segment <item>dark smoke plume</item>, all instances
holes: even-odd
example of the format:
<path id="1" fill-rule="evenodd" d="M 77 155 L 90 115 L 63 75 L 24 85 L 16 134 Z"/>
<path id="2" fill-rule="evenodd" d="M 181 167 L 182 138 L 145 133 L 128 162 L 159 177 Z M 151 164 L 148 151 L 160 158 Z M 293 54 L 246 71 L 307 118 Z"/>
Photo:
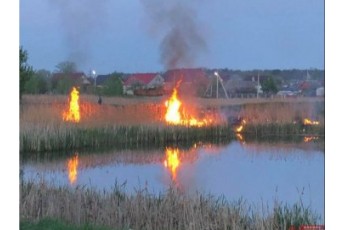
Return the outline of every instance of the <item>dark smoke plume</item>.
<path id="1" fill-rule="evenodd" d="M 69 51 L 66 58 L 70 61 L 75 62 L 78 66 L 87 64 L 90 54 L 90 50 L 92 45 L 92 41 L 99 33 L 100 29 L 104 30 L 104 26 L 106 22 L 107 13 L 106 10 L 106 4 L 109 0 L 102 0 L 98 1 L 92 0 L 50 0 L 51 5 L 58 10 L 59 16 L 61 21 L 61 25 L 65 38 L 66 45 Z"/>
<path id="2" fill-rule="evenodd" d="M 203 35 L 201 32 L 201 28 L 197 21 L 197 12 L 196 12 L 198 1 L 167 0 L 141 0 L 147 12 L 151 22 L 151 26 L 153 31 L 163 35 L 163 36 L 160 46 L 160 58 L 162 63 L 166 69 L 172 69 L 186 67 L 193 67 L 197 58 L 202 52 L 206 50 L 207 45 Z"/>

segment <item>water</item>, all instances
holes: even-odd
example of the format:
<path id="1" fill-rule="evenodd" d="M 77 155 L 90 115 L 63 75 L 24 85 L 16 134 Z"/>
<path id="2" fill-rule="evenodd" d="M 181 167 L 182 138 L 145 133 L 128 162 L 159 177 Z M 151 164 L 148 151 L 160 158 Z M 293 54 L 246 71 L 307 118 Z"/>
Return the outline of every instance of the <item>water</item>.
<path id="1" fill-rule="evenodd" d="M 170 186 L 175 186 L 186 192 L 192 193 L 196 191 L 217 196 L 223 196 L 230 201 L 235 201 L 242 198 L 250 204 L 259 206 L 263 204 L 273 206 L 274 201 L 290 204 L 302 201 L 305 207 L 309 206 L 319 214 L 324 221 L 324 158 L 324 150 L 315 148 L 313 141 L 309 143 L 286 143 L 282 142 L 274 143 L 248 143 L 235 141 L 225 146 L 214 146 L 198 144 L 188 149 L 169 148 L 147 151 L 114 151 L 106 153 L 89 154 L 72 152 L 67 156 L 56 159 L 22 160 L 21 165 L 24 180 L 33 180 L 38 181 L 43 179 L 57 186 L 66 185 L 71 187 L 82 186 L 90 187 L 101 190 L 111 190 L 115 184 L 124 184 L 127 192 L 131 193 L 139 189 L 146 188 L 149 192 L 158 194 L 163 192 Z"/>

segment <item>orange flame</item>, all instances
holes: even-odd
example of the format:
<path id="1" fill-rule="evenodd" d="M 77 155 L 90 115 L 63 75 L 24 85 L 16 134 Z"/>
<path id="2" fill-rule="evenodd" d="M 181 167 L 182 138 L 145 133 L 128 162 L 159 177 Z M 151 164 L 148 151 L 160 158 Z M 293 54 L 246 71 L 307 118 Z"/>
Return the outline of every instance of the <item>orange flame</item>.
<path id="1" fill-rule="evenodd" d="M 236 132 L 240 133 L 243 129 L 243 125 L 240 125 L 240 126 L 236 128 Z"/>
<path id="2" fill-rule="evenodd" d="M 177 170 L 180 164 L 180 160 L 178 154 L 179 154 L 179 150 L 177 149 L 167 148 L 166 151 L 166 158 L 164 161 L 164 166 L 169 169 L 172 175 L 173 182 L 174 181 L 176 180 L 176 176 Z"/>
<path id="3" fill-rule="evenodd" d="M 165 116 L 165 120 L 169 123 L 174 124 L 180 124 L 181 122 L 181 117 L 180 110 L 179 112 L 182 103 L 180 101 L 177 96 L 177 90 L 175 87 L 171 96 L 168 101 L 165 102 L 167 109 Z"/>
<path id="4" fill-rule="evenodd" d="M 79 93 L 78 91 L 74 86 L 70 94 L 69 106 L 69 110 L 63 112 L 63 120 L 65 121 L 69 121 L 78 123 L 80 121 L 79 102 Z"/>
<path id="5" fill-rule="evenodd" d="M 244 127 L 245 123 L 246 125 L 246 120 L 243 119 L 241 122 L 241 125 L 236 128 L 235 129 L 236 132 L 239 133 L 243 131 Z"/>
<path id="6" fill-rule="evenodd" d="M 315 136 L 311 136 L 309 137 L 304 137 L 304 141 L 305 143 L 310 142 L 314 140 L 318 140 L 319 138 Z"/>
<path id="7" fill-rule="evenodd" d="M 177 87 L 173 88 L 173 92 L 171 96 L 165 103 L 165 105 L 167 109 L 165 115 L 165 121 L 169 124 L 174 125 L 195 126 L 200 127 L 205 126 L 214 122 L 215 121 L 211 118 L 198 119 L 187 113 L 186 113 L 182 107 L 182 102 L 179 100 L 178 95 Z M 183 113 L 181 113 L 181 110 L 183 110 Z"/>
<path id="8" fill-rule="evenodd" d="M 79 160 L 78 159 L 78 155 L 75 156 L 68 160 L 68 175 L 70 183 L 73 184 L 76 182 L 78 171 L 78 164 Z"/>
<path id="9" fill-rule="evenodd" d="M 306 125 L 319 125 L 319 121 L 313 121 L 307 118 L 306 117 L 303 121 L 303 124 Z"/>

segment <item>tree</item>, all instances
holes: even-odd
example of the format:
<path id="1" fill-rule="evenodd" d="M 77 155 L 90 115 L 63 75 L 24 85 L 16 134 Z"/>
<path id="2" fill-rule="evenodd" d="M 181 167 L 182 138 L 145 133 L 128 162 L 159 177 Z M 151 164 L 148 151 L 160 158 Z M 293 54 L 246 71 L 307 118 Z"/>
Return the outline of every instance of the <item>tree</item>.
<path id="1" fill-rule="evenodd" d="M 263 81 L 262 85 L 262 89 L 264 93 L 272 94 L 276 94 L 278 91 L 278 89 L 276 83 L 270 75 L 266 80 Z"/>
<path id="2" fill-rule="evenodd" d="M 62 73 L 66 74 L 73 73 L 77 72 L 77 65 L 73 62 L 67 61 L 63 61 L 65 62 L 60 62 L 60 63 L 56 65 L 56 69 L 58 73 Z"/>
<path id="3" fill-rule="evenodd" d="M 119 96 L 123 94 L 123 85 L 122 83 L 120 74 L 115 74 L 113 73 L 105 82 L 102 91 L 103 94 L 109 96 Z"/>
<path id="4" fill-rule="evenodd" d="M 26 82 L 25 87 L 25 92 L 31 94 L 43 94 L 47 92 L 47 83 L 46 79 L 45 79 L 40 76 L 34 75 Z"/>
<path id="5" fill-rule="evenodd" d="M 65 77 L 61 79 L 57 82 L 56 91 L 56 92 L 61 94 L 65 94 L 69 93 L 69 92 L 72 88 L 74 85 L 73 86 L 73 81 L 70 79 L 66 77 Z"/>
<path id="6" fill-rule="evenodd" d="M 28 65 L 27 61 L 28 59 L 28 55 L 27 51 L 20 47 L 20 86 L 20 100 L 25 90 L 25 85 L 30 79 L 33 74 L 33 72 L 32 67 Z"/>

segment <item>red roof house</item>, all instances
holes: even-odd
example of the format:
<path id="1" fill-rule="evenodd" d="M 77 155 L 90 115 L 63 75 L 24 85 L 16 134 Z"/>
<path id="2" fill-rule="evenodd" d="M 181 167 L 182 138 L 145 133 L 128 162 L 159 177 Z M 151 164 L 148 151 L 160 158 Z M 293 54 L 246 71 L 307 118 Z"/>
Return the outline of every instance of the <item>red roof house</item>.
<path id="1" fill-rule="evenodd" d="M 165 85 L 164 87 L 167 92 L 170 92 L 179 82 L 179 91 L 183 93 L 181 94 L 196 95 L 203 95 L 203 94 L 206 89 L 209 82 L 209 80 L 206 73 L 203 69 L 198 68 L 196 69 L 178 69 L 168 70 L 165 74 L 164 76 L 165 80 Z"/>
<path id="2" fill-rule="evenodd" d="M 124 84 L 124 90 L 125 94 L 133 94 L 134 90 L 145 89 L 153 89 L 161 87 L 164 85 L 164 79 L 160 74 L 154 73 L 138 73 L 130 75 L 125 81 Z"/>

